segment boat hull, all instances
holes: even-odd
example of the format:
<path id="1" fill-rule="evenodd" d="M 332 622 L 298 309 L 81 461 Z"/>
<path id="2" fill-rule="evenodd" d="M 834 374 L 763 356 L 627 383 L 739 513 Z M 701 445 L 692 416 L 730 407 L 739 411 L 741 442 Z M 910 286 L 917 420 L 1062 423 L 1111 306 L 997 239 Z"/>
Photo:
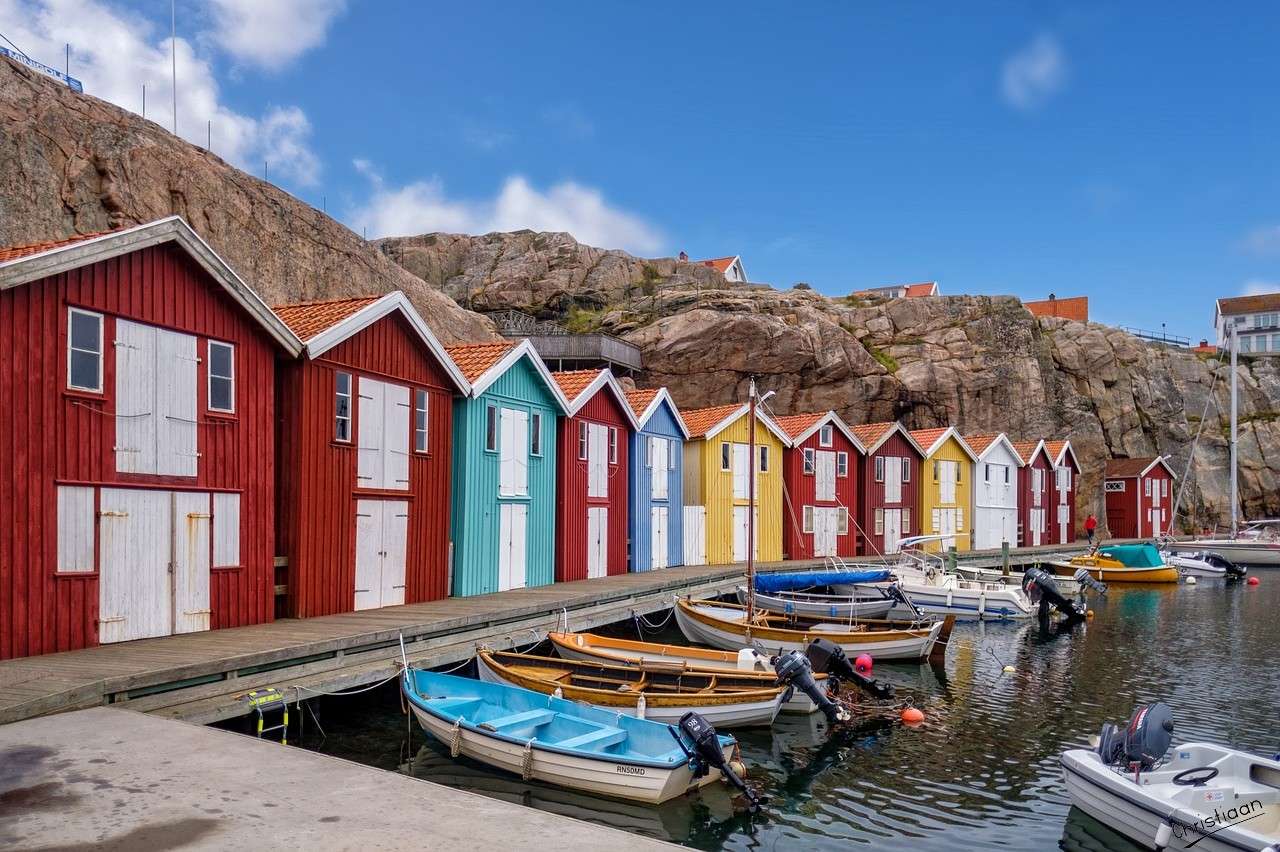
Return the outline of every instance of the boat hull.
<path id="1" fill-rule="evenodd" d="M 696 712 L 717 729 L 736 727 L 769 726 L 780 712 L 785 692 L 779 689 L 770 699 L 738 702 L 726 702 L 723 695 L 708 695 L 705 700 L 698 700 L 698 696 L 689 695 L 687 703 L 649 703 L 641 715 L 635 702 L 618 705 L 593 705 L 612 711 L 665 724 L 676 724 L 687 712 Z M 518 680 L 506 678 L 503 672 L 487 663 L 484 656 L 477 656 L 476 661 L 479 679 L 486 682 L 502 684 L 552 694 L 553 688 L 524 679 Z"/>
<path id="2" fill-rule="evenodd" d="M 1084 568 L 1094 579 L 1108 583 L 1177 583 L 1179 578 L 1178 568 L 1167 565 L 1150 568 L 1136 568 L 1132 567 L 1053 561 L 1048 563 L 1056 575 L 1072 577 L 1078 569 Z"/>
<path id="3" fill-rule="evenodd" d="M 751 626 L 751 644 L 746 641 L 746 627 L 741 620 L 741 611 L 712 605 L 687 605 L 685 601 L 677 601 L 675 613 L 678 626 L 689 640 L 728 650 L 757 645 L 767 654 L 778 654 L 793 651 L 804 651 L 813 639 L 825 638 L 837 643 L 850 657 L 866 652 L 878 660 L 921 660 L 929 657 L 942 632 L 943 622 L 936 622 L 926 628 L 911 630 L 848 632 L 833 630 L 793 630 L 781 628 Z"/>
<path id="4" fill-rule="evenodd" d="M 1017 587 L 989 588 L 995 584 L 979 583 L 980 588 L 967 587 L 967 581 L 953 581 L 937 584 L 900 577 L 899 586 L 918 611 L 934 615 L 954 615 L 959 619 L 1000 620 L 1030 618 L 1034 611 L 1025 594 Z M 846 594 L 853 590 L 836 586 L 832 589 Z"/>
<path id="5" fill-rule="evenodd" d="M 1218 554 L 1232 562 L 1245 565 L 1280 566 L 1280 542 L 1248 542 L 1236 540 L 1197 540 L 1186 542 L 1180 542 L 1180 546 Z"/>
<path id="6" fill-rule="evenodd" d="M 896 602 L 891 598 L 860 600 L 855 597 L 856 591 L 830 596 L 813 596 L 755 593 L 755 607 L 782 614 L 796 614 L 814 617 L 840 619 L 880 619 L 885 618 Z M 739 602 L 745 604 L 748 596 L 747 587 L 739 586 L 736 591 Z M 820 598 L 831 598 L 824 601 Z"/>

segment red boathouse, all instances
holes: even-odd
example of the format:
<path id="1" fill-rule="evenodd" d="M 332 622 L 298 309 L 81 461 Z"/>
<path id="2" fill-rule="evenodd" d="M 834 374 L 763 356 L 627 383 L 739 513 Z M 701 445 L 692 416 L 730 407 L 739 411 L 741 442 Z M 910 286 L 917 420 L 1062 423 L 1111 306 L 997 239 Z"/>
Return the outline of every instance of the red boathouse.
<path id="1" fill-rule="evenodd" d="M 1080 468 L 1069 440 L 1045 441 L 1045 448 L 1054 465 L 1053 506 L 1050 520 L 1052 543 L 1067 544 L 1076 541 L 1076 497 Z"/>
<path id="2" fill-rule="evenodd" d="M 277 553 L 287 558 L 287 614 L 304 617 L 438 599 L 448 595 L 453 394 L 467 392 L 467 381 L 402 292 L 380 296 L 277 306 L 275 310 L 305 344 L 303 357 L 278 365 L 279 510 Z"/>
<path id="3" fill-rule="evenodd" d="M 1044 545 L 1052 543 L 1050 532 L 1050 513 L 1056 511 L 1052 506 L 1050 483 L 1053 477 L 1054 465 L 1043 440 L 1014 442 L 1014 448 L 1025 464 L 1018 471 L 1018 546 L 1023 547 Z"/>
<path id="4" fill-rule="evenodd" d="M 636 420 L 621 388 L 608 369 L 552 373 L 554 379 L 568 401 L 568 415 L 558 418 L 555 559 L 555 580 L 561 582 L 628 573 L 628 475 L 630 432 L 636 430 Z"/>
<path id="5" fill-rule="evenodd" d="M 835 556 L 851 557 L 857 554 L 856 514 L 858 505 L 858 475 L 865 450 L 851 431 L 833 411 L 777 417 L 775 421 L 792 442 L 784 451 L 783 559 L 808 559 Z"/>
<path id="6" fill-rule="evenodd" d="M 140 226 L 0 252 L 0 392 L 16 403 L 0 449 L 0 503 L 7 513 L 0 529 L 0 658 L 13 658 L 121 641 L 265 622 L 273 618 L 274 456 L 274 379 L 277 352 L 297 355 L 301 342 L 183 220 L 171 217 Z"/>
<path id="7" fill-rule="evenodd" d="M 913 517 L 919 504 L 918 474 L 926 452 L 898 422 L 883 422 L 852 427 L 850 432 L 866 450 L 859 475 L 858 512 L 859 554 L 872 556 L 899 552 L 899 540 L 919 533 L 918 520 Z"/>
<path id="8" fill-rule="evenodd" d="M 1111 538 L 1145 538 L 1158 536 L 1167 529 L 1172 520 L 1171 505 L 1175 475 L 1164 458 L 1113 458 L 1106 463 L 1104 484 L 1107 529 Z"/>

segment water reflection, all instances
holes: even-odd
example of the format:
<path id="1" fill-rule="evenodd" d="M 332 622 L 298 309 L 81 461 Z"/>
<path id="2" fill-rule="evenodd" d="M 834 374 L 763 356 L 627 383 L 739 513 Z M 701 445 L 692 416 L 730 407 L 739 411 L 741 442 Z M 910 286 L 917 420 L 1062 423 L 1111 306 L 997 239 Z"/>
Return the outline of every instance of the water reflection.
<path id="1" fill-rule="evenodd" d="M 803 843 L 806 848 L 861 846 L 874 849 L 1131 850 L 1138 848 L 1069 806 L 1056 761 L 1063 747 L 1084 744 L 1106 720 L 1124 721 L 1137 701 L 1163 700 L 1174 706 L 1178 740 L 1208 739 L 1270 755 L 1280 744 L 1280 728 L 1273 710 L 1280 699 L 1280 672 L 1273 655 L 1280 642 L 1280 572 L 1269 571 L 1259 587 L 1213 583 L 1155 589 L 1113 587 L 1108 597 L 1092 602 L 1097 617 L 1066 632 L 1042 631 L 1033 623 L 962 624 L 954 631 L 945 666 L 876 664 L 876 673 L 927 713 L 924 725 L 912 730 L 893 720 L 870 717 L 830 734 L 822 717 L 781 717 L 773 729 L 739 732 L 751 780 L 769 800 L 762 817 L 751 820 L 720 786 L 655 808 L 603 800 L 497 774 L 466 760 L 450 760 L 446 751 L 409 727 L 393 691 L 327 703 L 317 709 L 328 736 L 322 743 L 310 728 L 305 744 L 334 754 L 514 802 L 708 850 Z M 634 637 L 629 624 L 618 631 Z"/>

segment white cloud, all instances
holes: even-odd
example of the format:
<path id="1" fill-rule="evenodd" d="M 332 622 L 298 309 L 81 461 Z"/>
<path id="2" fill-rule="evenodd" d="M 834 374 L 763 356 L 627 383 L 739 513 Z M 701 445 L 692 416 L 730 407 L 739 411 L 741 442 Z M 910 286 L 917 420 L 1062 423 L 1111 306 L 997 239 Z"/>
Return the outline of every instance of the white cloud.
<path id="1" fill-rule="evenodd" d="M 1001 84 L 1003 97 L 1013 107 L 1025 110 L 1040 106 L 1064 86 L 1067 74 L 1067 61 L 1059 43 L 1052 35 L 1041 34 L 1004 62 Z"/>
<path id="2" fill-rule="evenodd" d="M 1247 233 L 1241 243 L 1241 247 L 1247 252 L 1258 255 L 1265 255 L 1280 254 L 1280 225 L 1269 225 L 1256 228 Z"/>
<path id="3" fill-rule="evenodd" d="M 568 232 L 581 242 L 598 247 L 621 248 L 641 255 L 659 252 L 664 241 L 658 230 L 640 217 L 610 205 L 599 190 L 566 181 L 541 192 L 521 176 L 509 176 L 494 199 L 450 199 L 438 178 L 410 183 L 401 187 L 389 187 L 367 160 L 355 160 L 353 166 L 370 180 L 373 192 L 367 201 L 353 210 L 347 218 L 352 227 L 373 237 L 410 235 L 438 231 L 476 234 L 524 229 Z"/>
<path id="4" fill-rule="evenodd" d="M 230 0 L 212 0 L 213 40 L 229 55 L 253 65 L 273 71 L 284 67 L 307 51 L 324 43 L 330 23 L 345 10 L 346 0 Z"/>
<path id="5" fill-rule="evenodd" d="M 99 0 L 0 0 L 0 30 L 33 58 L 61 68 L 65 43 L 72 45 L 71 74 L 83 82 L 86 92 L 136 112 L 142 112 L 142 89 L 145 84 L 147 117 L 167 128 L 173 128 L 170 41 L 167 31 L 160 33 L 150 21 Z M 226 160 L 259 175 L 264 160 L 268 161 L 270 174 L 303 186 L 316 183 L 321 164 L 308 145 L 311 125 L 298 107 L 273 107 L 257 118 L 239 113 L 221 101 L 219 86 L 210 63 L 195 54 L 190 40 L 177 38 L 178 134 L 201 147 L 206 144 L 207 122 L 211 122 L 212 150 Z"/>
<path id="6" fill-rule="evenodd" d="M 1280 281 L 1271 281 L 1260 279 L 1250 279 L 1243 284 L 1240 295 L 1247 296 L 1280 293 Z"/>

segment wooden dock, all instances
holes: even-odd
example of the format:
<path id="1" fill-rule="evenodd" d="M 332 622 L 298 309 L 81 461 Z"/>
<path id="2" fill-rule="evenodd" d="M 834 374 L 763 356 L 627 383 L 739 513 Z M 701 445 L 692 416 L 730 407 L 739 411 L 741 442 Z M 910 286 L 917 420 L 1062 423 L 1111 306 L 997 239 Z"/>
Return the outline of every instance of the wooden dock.
<path id="1" fill-rule="evenodd" d="M 402 634 L 410 661 L 429 667 L 447 666 L 472 657 L 478 644 L 500 649 L 532 644 L 565 620 L 570 629 L 583 630 L 668 609 L 676 595 L 712 596 L 730 591 L 744 579 L 742 564 L 674 568 L 467 597 L 299 620 L 285 619 L 259 625 L 149 639 L 0 662 L 0 724 L 41 715 L 108 704 L 204 724 L 244 715 L 247 709 L 239 697 L 251 690 L 274 686 L 292 699 L 371 684 L 394 675 L 400 656 L 399 638 Z M 1014 550 L 1010 560 L 1016 567 L 1083 548 L 1079 544 Z M 961 563 L 999 566 L 1000 552 L 962 553 Z M 821 566 L 813 561 L 761 564 L 760 571 L 797 570 Z"/>

